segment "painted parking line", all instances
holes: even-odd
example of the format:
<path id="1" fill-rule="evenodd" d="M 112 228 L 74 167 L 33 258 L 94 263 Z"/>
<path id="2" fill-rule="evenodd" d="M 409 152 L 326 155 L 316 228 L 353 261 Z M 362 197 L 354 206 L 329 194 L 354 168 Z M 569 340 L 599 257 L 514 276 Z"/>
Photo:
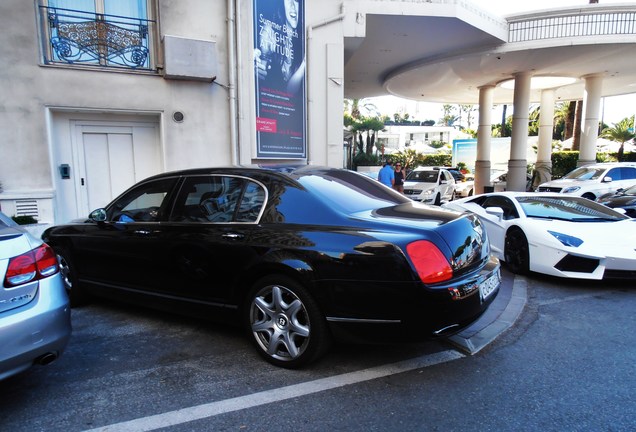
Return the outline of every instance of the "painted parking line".
<path id="1" fill-rule="evenodd" d="M 452 361 L 465 357 L 464 355 L 456 351 L 448 350 L 395 363 L 306 382 L 238 397 L 181 409 L 92 429 L 84 432 L 134 432 L 149 431 L 212 417 L 222 414 L 295 398 L 388 376 Z"/>

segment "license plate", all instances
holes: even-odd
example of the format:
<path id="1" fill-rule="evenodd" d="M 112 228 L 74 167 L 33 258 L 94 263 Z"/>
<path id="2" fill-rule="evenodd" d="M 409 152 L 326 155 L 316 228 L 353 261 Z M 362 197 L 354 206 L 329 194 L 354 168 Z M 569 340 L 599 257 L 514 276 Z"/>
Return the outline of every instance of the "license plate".
<path id="1" fill-rule="evenodd" d="M 501 279 L 499 269 L 491 276 L 479 285 L 480 297 L 482 301 L 486 299 L 494 293 L 499 286 Z"/>

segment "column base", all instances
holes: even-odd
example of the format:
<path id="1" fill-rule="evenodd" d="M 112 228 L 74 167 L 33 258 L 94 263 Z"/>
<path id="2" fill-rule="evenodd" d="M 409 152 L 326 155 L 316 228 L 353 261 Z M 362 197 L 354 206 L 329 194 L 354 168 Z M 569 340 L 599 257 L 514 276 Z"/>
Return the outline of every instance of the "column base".
<path id="1" fill-rule="evenodd" d="M 527 160 L 523 159 L 519 160 L 512 160 L 512 159 L 508 161 L 508 172 L 506 182 L 506 190 L 513 191 L 526 191 L 528 187 L 527 182 Z"/>
<path id="2" fill-rule="evenodd" d="M 475 195 L 484 193 L 484 186 L 491 186 L 490 182 L 491 170 L 491 164 L 490 160 L 477 160 L 475 164 L 475 173 L 474 190 L 473 192 Z"/>

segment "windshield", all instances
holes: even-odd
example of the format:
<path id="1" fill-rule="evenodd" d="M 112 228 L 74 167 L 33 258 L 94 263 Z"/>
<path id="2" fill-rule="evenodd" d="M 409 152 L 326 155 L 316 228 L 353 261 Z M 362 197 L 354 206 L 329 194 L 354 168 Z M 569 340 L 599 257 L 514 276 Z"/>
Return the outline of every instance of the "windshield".
<path id="1" fill-rule="evenodd" d="M 357 173 L 345 170 L 330 170 L 317 175 L 306 175 L 298 178 L 299 182 L 308 190 L 319 197 L 326 203 L 339 210 L 349 214 L 361 211 L 386 207 L 411 201 L 398 192 L 385 186 L 378 181 Z"/>
<path id="2" fill-rule="evenodd" d="M 579 167 L 563 177 L 565 179 L 588 180 L 595 180 L 600 178 L 606 169 L 604 168 L 583 167 Z"/>
<path id="3" fill-rule="evenodd" d="M 407 181 L 413 181 L 429 183 L 437 183 L 438 175 L 438 171 L 432 171 L 414 171 L 408 174 L 406 178 Z"/>
<path id="4" fill-rule="evenodd" d="M 629 217 L 620 214 L 605 206 L 581 197 L 540 197 L 518 197 L 517 199 L 527 217 L 545 218 L 554 219 L 567 220 L 577 222 L 614 221 L 629 219 Z"/>
<path id="5" fill-rule="evenodd" d="M 628 188 L 623 191 L 623 194 L 627 195 L 636 196 L 636 185 L 635 185 Z"/>

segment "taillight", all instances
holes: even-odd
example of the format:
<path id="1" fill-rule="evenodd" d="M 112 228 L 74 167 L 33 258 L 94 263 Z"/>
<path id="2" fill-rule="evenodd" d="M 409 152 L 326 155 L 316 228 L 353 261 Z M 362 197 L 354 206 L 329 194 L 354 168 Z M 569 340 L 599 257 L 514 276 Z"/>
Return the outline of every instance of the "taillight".
<path id="1" fill-rule="evenodd" d="M 452 268 L 444 255 L 434 243 L 424 240 L 420 240 L 407 245 L 406 250 L 422 282 L 427 283 L 436 283 L 445 281 L 451 279 L 453 274 Z"/>
<path id="2" fill-rule="evenodd" d="M 59 271 L 57 259 L 53 249 L 46 244 L 42 244 L 41 246 L 26 253 L 13 258 L 9 262 L 4 283 L 5 287 L 12 287 L 44 278 L 53 275 Z"/>

